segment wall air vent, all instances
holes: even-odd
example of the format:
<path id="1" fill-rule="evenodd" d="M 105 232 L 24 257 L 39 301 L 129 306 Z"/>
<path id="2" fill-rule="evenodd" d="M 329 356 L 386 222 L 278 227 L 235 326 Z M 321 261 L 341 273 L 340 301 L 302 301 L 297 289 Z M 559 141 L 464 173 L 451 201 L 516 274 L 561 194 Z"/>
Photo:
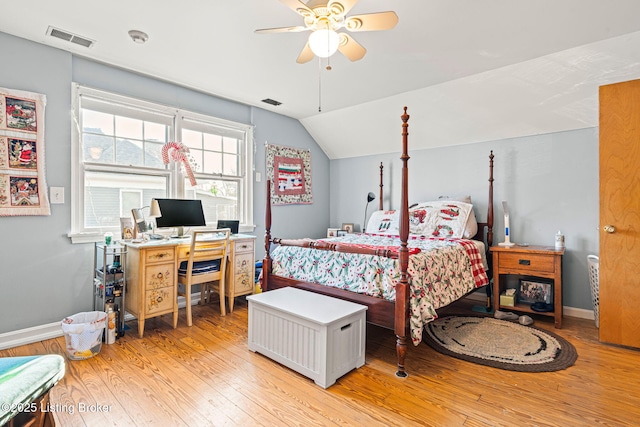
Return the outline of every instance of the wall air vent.
<path id="1" fill-rule="evenodd" d="M 49 26 L 47 30 L 47 35 L 79 45 L 88 48 L 92 47 L 95 43 L 95 41 L 70 33 L 66 31 Z"/>
<path id="2" fill-rule="evenodd" d="M 271 105 L 278 106 L 282 104 L 281 102 L 268 98 L 266 99 L 264 99 L 261 101 Z"/>

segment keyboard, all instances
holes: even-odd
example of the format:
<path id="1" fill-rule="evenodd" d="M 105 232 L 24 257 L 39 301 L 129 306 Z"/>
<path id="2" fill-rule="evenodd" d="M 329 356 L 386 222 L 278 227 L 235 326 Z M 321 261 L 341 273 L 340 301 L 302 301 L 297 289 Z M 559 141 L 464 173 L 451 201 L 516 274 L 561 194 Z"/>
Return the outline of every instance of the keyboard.
<path id="1" fill-rule="evenodd" d="M 149 239 L 154 240 L 161 240 L 165 238 L 165 236 L 158 234 L 149 234 Z"/>

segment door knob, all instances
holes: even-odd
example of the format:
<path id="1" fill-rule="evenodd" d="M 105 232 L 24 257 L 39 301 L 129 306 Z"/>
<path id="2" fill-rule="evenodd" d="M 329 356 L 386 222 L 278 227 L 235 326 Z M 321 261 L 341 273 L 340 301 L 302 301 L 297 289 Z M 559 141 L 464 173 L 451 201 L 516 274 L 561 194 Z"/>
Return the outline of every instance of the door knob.
<path id="1" fill-rule="evenodd" d="M 616 231 L 615 226 L 611 225 L 605 225 L 603 228 L 604 231 L 608 233 L 614 233 Z"/>

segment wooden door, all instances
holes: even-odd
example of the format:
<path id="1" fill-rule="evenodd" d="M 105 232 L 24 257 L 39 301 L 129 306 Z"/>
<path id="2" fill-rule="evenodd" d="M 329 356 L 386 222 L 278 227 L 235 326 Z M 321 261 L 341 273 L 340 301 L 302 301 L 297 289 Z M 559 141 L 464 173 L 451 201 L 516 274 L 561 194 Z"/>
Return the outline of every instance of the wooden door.
<path id="1" fill-rule="evenodd" d="M 632 347 L 640 347 L 640 79 L 600 87 L 600 147 L 599 151 L 600 173 L 600 246 L 599 275 L 600 305 L 600 341 Z"/>

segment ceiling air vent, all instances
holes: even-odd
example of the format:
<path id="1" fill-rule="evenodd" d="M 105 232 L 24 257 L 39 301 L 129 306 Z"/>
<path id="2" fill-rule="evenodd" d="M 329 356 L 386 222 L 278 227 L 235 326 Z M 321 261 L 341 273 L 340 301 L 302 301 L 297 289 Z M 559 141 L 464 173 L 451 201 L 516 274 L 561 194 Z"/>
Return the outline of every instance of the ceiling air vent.
<path id="1" fill-rule="evenodd" d="M 47 35 L 67 41 L 81 46 L 89 48 L 94 45 L 95 41 L 70 33 L 66 31 L 49 26 L 47 31 Z"/>
<path id="2" fill-rule="evenodd" d="M 281 105 L 281 102 L 268 98 L 266 99 L 264 99 L 261 101 L 271 105 L 277 106 Z"/>

